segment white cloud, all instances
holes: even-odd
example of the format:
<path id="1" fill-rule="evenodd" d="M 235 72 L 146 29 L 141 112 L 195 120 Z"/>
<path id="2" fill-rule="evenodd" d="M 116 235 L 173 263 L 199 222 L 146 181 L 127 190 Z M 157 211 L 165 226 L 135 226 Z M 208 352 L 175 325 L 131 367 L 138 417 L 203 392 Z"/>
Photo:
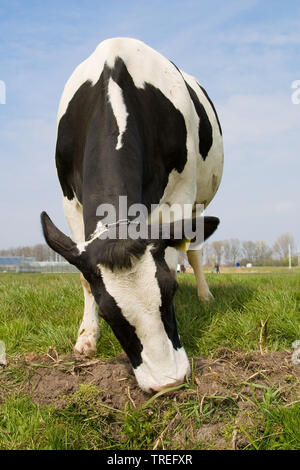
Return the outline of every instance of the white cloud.
<path id="1" fill-rule="evenodd" d="M 275 205 L 275 208 L 276 212 L 283 213 L 295 212 L 296 206 L 297 206 L 296 201 L 281 201 Z"/>

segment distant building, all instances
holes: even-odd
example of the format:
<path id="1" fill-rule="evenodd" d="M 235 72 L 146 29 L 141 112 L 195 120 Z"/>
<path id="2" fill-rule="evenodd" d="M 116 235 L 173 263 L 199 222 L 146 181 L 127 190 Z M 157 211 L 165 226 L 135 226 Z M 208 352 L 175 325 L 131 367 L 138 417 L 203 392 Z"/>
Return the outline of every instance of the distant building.
<path id="1" fill-rule="evenodd" d="M 14 266 L 19 265 L 23 262 L 34 262 L 35 260 L 35 258 L 34 257 L 14 256 L 0 256 L 0 265 L 3 266 L 3 265 L 8 266 Z"/>
<path id="2" fill-rule="evenodd" d="M 21 266 L 25 264 L 29 264 L 35 261 L 35 257 L 14 256 L 0 256 L 0 272 L 20 272 L 20 270 Z"/>
<path id="3" fill-rule="evenodd" d="M 40 262 L 36 261 L 34 257 L 14 256 L 0 256 L 0 272 L 21 273 L 35 273 L 59 273 L 78 272 L 77 268 L 71 265 L 66 261 L 48 261 Z"/>

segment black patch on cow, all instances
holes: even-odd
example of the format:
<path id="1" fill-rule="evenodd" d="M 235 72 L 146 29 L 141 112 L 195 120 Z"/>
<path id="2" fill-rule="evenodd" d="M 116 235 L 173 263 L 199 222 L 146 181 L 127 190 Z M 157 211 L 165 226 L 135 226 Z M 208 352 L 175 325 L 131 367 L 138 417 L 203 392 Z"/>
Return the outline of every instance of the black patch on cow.
<path id="1" fill-rule="evenodd" d="M 95 277 L 94 280 L 89 280 L 92 292 L 99 307 L 99 314 L 109 325 L 128 357 L 133 367 L 136 368 L 143 362 L 142 359 L 141 354 L 143 347 L 136 333 L 135 327 L 131 325 L 123 315 L 121 310 L 116 303 L 114 299 L 105 289 L 102 279 L 99 277 Z"/>
<path id="2" fill-rule="evenodd" d="M 209 102 L 212 108 L 216 118 L 218 125 L 221 136 L 222 134 L 222 130 L 218 116 L 214 105 L 206 91 L 198 82 L 196 82 L 197 84 L 200 88 Z M 171 61 L 170 61 L 172 64 L 177 70 L 181 75 L 184 81 L 185 81 L 179 68 Z M 197 102 L 198 98 L 196 94 L 194 96 L 194 100 L 190 93 L 190 95 L 192 100 L 196 108 L 195 102 L 196 100 Z M 190 89 L 193 91 L 189 86 L 188 90 L 190 91 Z M 199 116 L 198 110 L 197 113 Z M 187 86 L 187 83 L 185 82 L 186 84 Z"/>
<path id="3" fill-rule="evenodd" d="M 119 195 L 127 195 L 129 204 L 144 203 L 149 210 L 151 205 L 159 202 L 167 185 L 170 172 L 174 169 L 180 173 L 184 169 L 187 159 L 187 151 L 186 147 L 187 133 L 184 117 L 164 95 L 160 90 L 147 82 L 142 89 L 136 87 L 122 59 L 118 57 L 112 70 L 106 64 L 98 81 L 93 87 L 90 82 L 84 83 L 75 93 L 59 123 L 56 153 L 56 163 L 60 182 L 65 196 L 72 200 L 75 193 L 79 201 L 83 203 L 83 211 L 86 239 L 94 230 L 97 222 L 96 209 L 101 203 L 111 203 L 117 208 Z M 108 98 L 108 82 L 111 77 L 121 87 L 128 115 L 127 120 L 127 127 L 122 139 L 123 146 L 120 150 L 115 149 L 119 132 L 118 126 Z"/>
<path id="4" fill-rule="evenodd" d="M 184 170 L 187 159 L 187 150 L 186 146 L 187 132 L 183 115 L 161 91 L 149 83 L 145 83 L 143 88 L 136 88 L 133 80 L 121 58 L 117 58 L 112 73 L 113 80 L 121 87 L 128 114 L 126 132 L 123 136 L 123 150 L 126 155 L 138 148 L 142 164 L 142 201 L 149 209 L 151 204 L 157 204 L 161 198 L 168 181 L 169 175 L 173 169 L 180 173 Z"/>
<path id="5" fill-rule="evenodd" d="M 164 255 L 165 253 L 163 243 L 157 243 L 151 251 L 156 267 L 156 276 L 160 290 L 161 296 L 161 304 L 160 308 L 161 318 L 167 335 L 173 345 L 174 349 L 179 350 L 182 346 L 178 334 L 177 325 L 173 303 L 173 298 L 178 286 L 177 282 L 172 275 L 165 261 Z"/>
<path id="6" fill-rule="evenodd" d="M 144 254 L 147 244 L 146 240 L 136 239 L 138 240 L 127 239 L 121 240 L 107 239 L 105 240 L 96 240 L 87 247 L 88 254 L 94 266 L 100 264 L 114 271 L 114 269 L 131 269 L 133 261 L 139 259 Z"/>
<path id="7" fill-rule="evenodd" d="M 205 160 L 212 146 L 213 142 L 213 135 L 212 126 L 209 119 L 204 107 L 200 101 L 195 91 L 190 87 L 185 80 L 185 83 L 198 116 L 199 116 L 199 125 L 198 129 L 199 139 L 199 152 L 204 160 Z"/>
<path id="8" fill-rule="evenodd" d="M 218 115 L 216 111 L 215 107 L 212 101 L 204 88 L 197 82 L 198 85 L 206 97 L 210 104 L 214 112 L 218 125 L 221 136 L 222 136 L 222 130 Z"/>
<path id="9" fill-rule="evenodd" d="M 91 82 L 87 81 L 77 90 L 69 104 L 66 113 L 61 117 L 58 128 L 58 133 L 56 147 L 56 165 L 59 179 L 64 196 L 71 200 L 76 195 L 78 200 L 82 203 L 82 198 L 83 190 L 82 186 L 83 178 L 83 161 L 86 139 L 92 114 L 97 100 L 97 87 L 92 87 Z"/>

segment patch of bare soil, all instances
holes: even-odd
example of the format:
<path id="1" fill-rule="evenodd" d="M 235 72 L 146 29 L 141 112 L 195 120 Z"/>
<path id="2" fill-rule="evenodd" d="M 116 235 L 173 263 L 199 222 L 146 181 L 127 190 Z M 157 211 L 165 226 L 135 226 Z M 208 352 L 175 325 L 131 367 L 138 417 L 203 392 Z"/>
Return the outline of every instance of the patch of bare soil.
<path id="1" fill-rule="evenodd" d="M 81 384 L 91 384 L 99 389 L 99 397 L 104 405 L 116 409 L 124 409 L 124 405 L 128 403 L 138 408 L 151 397 L 139 389 L 127 357 L 123 354 L 112 360 L 97 358 L 92 360 L 80 358 L 70 355 L 58 356 L 55 350 L 50 349 L 46 355 L 39 355 L 32 353 L 15 358 L 10 356 L 7 368 L 0 371 L 0 403 L 4 401 L 10 393 L 21 391 L 30 395 L 35 402 L 43 404 L 51 404 L 59 408 L 64 406 L 69 396 L 76 392 Z M 294 402 L 300 400 L 300 365 L 294 365 L 291 360 L 292 351 L 264 353 L 254 352 L 243 353 L 220 348 L 217 359 L 193 358 L 193 376 L 186 388 L 180 390 L 167 398 L 183 404 L 190 396 L 199 402 L 200 415 L 205 405 L 209 402 L 235 403 L 236 415 L 236 427 L 247 424 L 243 421 L 250 419 L 247 412 L 251 407 L 251 402 L 248 398 L 261 400 L 267 387 L 274 387 L 280 390 L 280 396 L 285 406 L 289 406 Z M 190 440 L 190 448 L 198 442 L 212 440 L 215 448 L 229 448 L 222 431 L 222 410 L 218 409 L 216 418 L 196 430 L 192 421 L 185 429 Z M 231 448 L 244 448 L 243 437 L 233 432 Z M 174 428 L 173 437 L 177 442 L 184 438 L 175 433 L 176 419 L 166 431 L 171 434 Z M 22 377 L 18 381 L 13 371 L 21 371 Z M 159 401 L 157 407 L 163 402 Z"/>
<path id="2" fill-rule="evenodd" d="M 300 366 L 292 363 L 291 359 L 292 351 L 264 353 L 263 355 L 259 352 L 240 353 L 224 348 L 219 350 L 218 359 L 213 360 L 209 359 L 194 359 L 196 371 L 196 381 L 198 385 L 199 393 L 203 395 L 219 395 L 223 396 L 227 394 L 237 393 L 238 387 L 238 394 L 247 396 L 252 390 L 254 385 L 284 387 L 286 392 L 282 389 L 283 396 L 291 394 L 291 389 L 296 390 L 295 382 L 298 384 L 298 393 L 299 391 Z M 264 388 L 259 388 L 260 394 L 264 394 Z"/>
<path id="3" fill-rule="evenodd" d="M 125 401 L 133 400 L 137 407 L 149 399 L 149 395 L 140 390 L 137 384 L 131 367 L 127 357 L 123 354 L 112 360 L 98 359 L 86 359 L 71 355 L 58 356 L 55 350 L 49 349 L 48 353 L 44 355 L 29 353 L 17 358 L 11 357 L 7 366 L 20 369 L 27 373 L 27 380 L 22 383 L 22 391 L 31 395 L 34 400 L 43 404 L 55 402 L 63 396 L 71 394 L 78 390 L 80 383 L 92 384 L 102 392 L 103 400 L 117 408 L 122 407 Z M 291 360 L 291 351 L 265 353 L 255 352 L 241 353 L 224 348 L 219 350 L 218 359 L 208 359 L 194 358 L 192 362 L 194 371 L 194 378 L 199 396 L 226 396 L 237 397 L 241 395 L 251 395 L 253 389 L 251 384 L 282 387 L 281 396 L 288 398 L 292 391 L 299 393 L 300 365 L 294 365 Z M 2 380 L 9 382 L 9 378 L 4 374 L 0 374 L 0 385 Z M 184 397 L 188 391 L 178 390 L 177 396 Z M 264 388 L 258 388 L 258 396 L 264 394 Z"/>
<path id="4" fill-rule="evenodd" d="M 51 350 L 50 354 L 40 355 L 33 353 L 29 353 L 17 358 L 10 358 L 8 365 L 18 369 L 22 368 L 27 378 L 20 383 L 21 391 L 30 395 L 34 401 L 43 404 L 63 405 L 64 397 L 72 394 L 78 390 L 80 384 L 91 384 L 98 388 L 101 393 L 101 398 L 103 402 L 115 408 L 121 408 L 125 402 L 131 399 L 138 406 L 150 397 L 138 388 L 130 363 L 125 355 L 121 355 L 117 358 L 112 360 L 79 358 L 73 355 L 57 356 L 56 350 Z M 4 389 L 0 395 L 0 399 L 6 395 Z M 1 374 L 0 376 L 0 390 L 1 388 Z M 6 384 L 10 379 L 6 377 Z"/>

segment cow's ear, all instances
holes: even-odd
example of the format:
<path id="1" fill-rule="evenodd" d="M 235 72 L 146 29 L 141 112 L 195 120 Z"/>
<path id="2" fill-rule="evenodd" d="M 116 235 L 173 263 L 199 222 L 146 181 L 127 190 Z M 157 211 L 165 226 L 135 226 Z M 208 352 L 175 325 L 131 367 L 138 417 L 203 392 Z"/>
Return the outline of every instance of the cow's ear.
<path id="1" fill-rule="evenodd" d="M 203 216 L 205 217 L 195 218 L 188 221 L 184 220 L 174 222 L 170 224 L 169 233 L 165 225 L 161 225 L 161 238 L 165 240 L 166 246 L 172 246 L 179 249 L 186 249 L 187 245 L 186 242 L 195 242 L 196 240 L 202 243 L 210 237 L 214 233 L 218 226 L 220 221 L 217 217 L 207 216 Z M 199 234 L 197 234 L 195 238 L 190 239 L 185 232 L 185 227 L 190 227 L 191 231 L 195 233 L 199 227 Z M 170 232 L 169 240 L 168 237 L 164 237 L 164 234 L 168 235 Z"/>
<path id="2" fill-rule="evenodd" d="M 62 256 L 68 261 L 78 267 L 81 263 L 81 256 L 76 244 L 67 236 L 57 228 L 45 211 L 43 212 L 41 214 L 41 222 L 44 236 L 47 243 L 54 251 L 58 253 Z"/>

